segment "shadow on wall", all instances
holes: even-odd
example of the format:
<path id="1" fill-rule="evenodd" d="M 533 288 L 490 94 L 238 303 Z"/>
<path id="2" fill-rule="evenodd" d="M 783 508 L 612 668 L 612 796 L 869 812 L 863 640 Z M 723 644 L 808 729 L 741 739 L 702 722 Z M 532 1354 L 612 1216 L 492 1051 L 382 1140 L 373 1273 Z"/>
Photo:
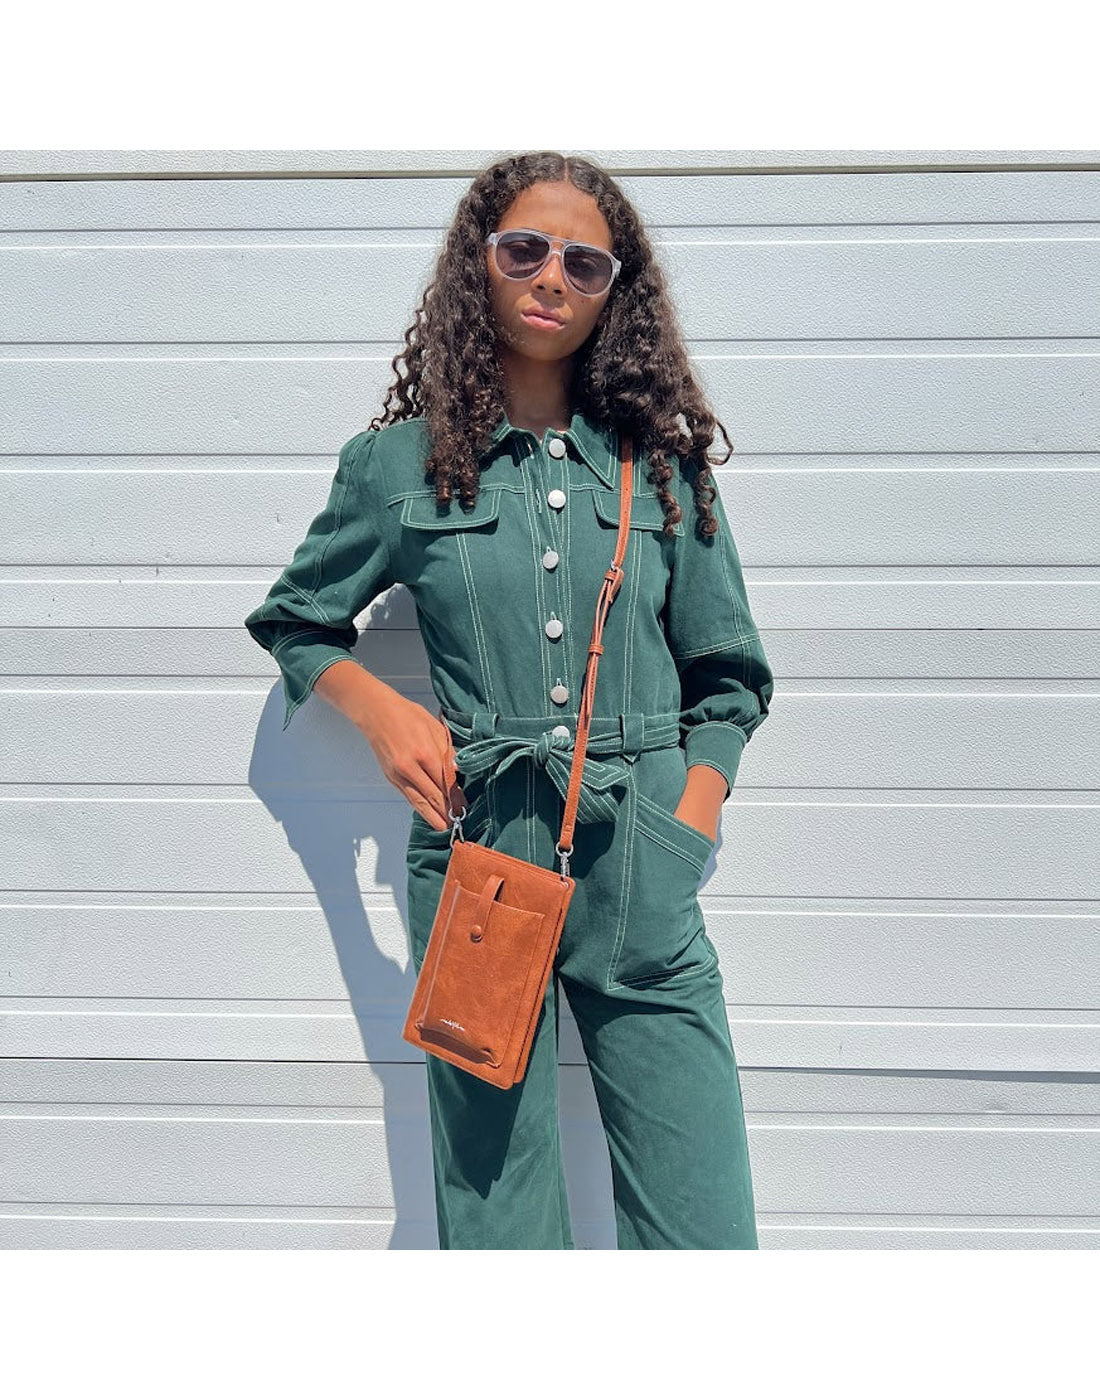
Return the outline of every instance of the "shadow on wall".
<path id="1" fill-rule="evenodd" d="M 323 1087 L 310 1106 L 339 1108 L 360 1126 L 350 1128 L 350 1154 L 322 1162 L 311 1180 L 322 1183 L 329 1174 L 332 1194 L 309 1204 L 337 1211 L 350 1209 L 377 1222 L 377 1231 L 364 1232 L 363 1246 L 382 1245 L 391 1208 L 395 1217 L 388 1248 L 437 1248 L 426 1087 L 421 1055 L 401 1038 L 400 1031 L 415 982 L 408 933 L 406 849 L 411 809 L 381 774 L 368 742 L 345 717 L 315 694 L 309 698 L 284 732 L 284 694 L 280 683 L 269 695 L 257 730 L 248 775 L 249 785 L 282 829 L 317 898 L 336 956 L 336 976 L 321 951 L 288 936 L 287 958 L 301 961 L 302 987 L 289 986 L 284 995 L 293 1000 L 322 1002 L 319 1012 L 327 1020 L 342 995 L 335 1034 L 318 1025 L 313 1047 L 295 1045 L 293 1059 L 341 1064 L 363 1061 L 362 1094 L 330 1100 Z M 378 852 L 374 868 L 359 873 L 365 837 Z M 292 1181 L 297 1165 L 287 1161 L 287 1200 L 298 1200 Z M 351 1013 L 362 1051 L 360 1057 L 344 1018 Z M 386 908 L 391 896 L 401 923 L 398 931 Z M 431 697 L 404 691 L 431 709 Z M 382 905 L 382 914 L 368 916 L 368 903 Z M 361 883 L 379 892 L 374 900 L 360 889 Z M 369 1121 L 380 1107 L 382 1120 L 376 1127 Z"/>

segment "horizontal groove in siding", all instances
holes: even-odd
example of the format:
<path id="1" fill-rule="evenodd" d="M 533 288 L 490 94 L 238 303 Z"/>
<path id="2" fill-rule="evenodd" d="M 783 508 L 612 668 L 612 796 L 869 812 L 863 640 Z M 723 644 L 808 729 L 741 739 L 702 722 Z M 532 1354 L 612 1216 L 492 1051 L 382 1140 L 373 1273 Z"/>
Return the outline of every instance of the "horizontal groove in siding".
<path id="1" fill-rule="evenodd" d="M 93 179 L 97 180 L 258 178 L 271 179 L 394 177 L 418 180 L 472 176 L 507 153 L 503 151 L 303 151 L 294 149 L 282 151 L 0 151 L 7 180 Z M 973 170 L 1100 169 L 1100 152 L 1087 150 L 1033 151 L 776 150 L 698 151 L 609 149 L 579 152 L 618 175 L 654 172 L 665 174 L 736 174 L 741 171 L 790 173 L 794 171 L 871 173 L 892 170 Z"/>

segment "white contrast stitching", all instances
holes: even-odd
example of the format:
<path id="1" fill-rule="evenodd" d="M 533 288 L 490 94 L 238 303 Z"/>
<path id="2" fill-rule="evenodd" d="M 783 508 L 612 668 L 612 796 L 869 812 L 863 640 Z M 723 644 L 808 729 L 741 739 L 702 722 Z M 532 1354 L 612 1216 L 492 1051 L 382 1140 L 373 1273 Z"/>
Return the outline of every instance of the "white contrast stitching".
<path id="1" fill-rule="evenodd" d="M 684 660 L 712 654 L 737 646 L 741 650 L 748 650 L 747 644 L 759 638 L 758 630 L 754 629 L 749 632 L 737 634 L 733 637 L 692 650 L 671 652 L 675 660 Z"/>
<path id="2" fill-rule="evenodd" d="M 332 635 L 333 628 L 324 629 L 313 627 L 306 627 L 296 630 L 284 636 L 274 643 L 270 649 L 272 655 L 276 655 L 284 646 L 291 642 L 298 642 L 309 636 L 315 636 L 327 638 Z"/>
<path id="3" fill-rule="evenodd" d="M 747 743 L 748 737 L 744 730 L 735 721 L 714 719 L 710 720 L 702 721 L 694 725 L 690 726 L 690 732 L 697 732 L 710 726 L 719 726 L 732 729 Z"/>
<path id="4" fill-rule="evenodd" d="M 486 700 L 491 708 L 495 708 L 495 695 L 492 675 L 485 644 L 483 624 L 478 603 L 475 583 L 469 561 L 467 547 L 467 537 L 461 534 L 456 536 L 459 558 L 466 584 L 478 654 L 483 677 Z"/>
<path id="5" fill-rule="evenodd" d="M 330 546 L 341 529 L 344 503 L 350 483 L 354 453 L 350 451 L 346 459 L 347 466 L 339 495 L 335 504 L 334 523 L 315 562 L 313 581 L 310 587 L 310 595 L 315 594 L 320 586 L 324 560 Z M 311 596 L 309 601 L 322 622 L 332 626 L 331 620 Z"/>
<path id="6" fill-rule="evenodd" d="M 306 684 L 305 693 L 297 703 L 303 703 L 309 697 L 313 690 L 314 685 L 320 674 L 330 666 L 344 659 L 355 660 L 349 656 L 346 658 L 340 657 L 328 658 L 319 666 L 308 680 Z"/>
<path id="7" fill-rule="evenodd" d="M 632 768 L 628 769 L 625 797 L 626 820 L 619 902 L 618 928 L 605 979 L 605 990 L 611 991 L 617 982 L 616 974 L 624 938 L 628 912 L 630 877 L 632 867 L 637 804 L 636 779 Z"/>
<path id="8" fill-rule="evenodd" d="M 630 697 L 633 692 L 635 622 L 641 573 L 641 549 L 636 547 L 633 552 L 630 593 L 628 603 L 626 631 L 626 654 L 624 668 L 624 686 L 622 696 L 621 707 L 624 713 L 630 712 Z"/>

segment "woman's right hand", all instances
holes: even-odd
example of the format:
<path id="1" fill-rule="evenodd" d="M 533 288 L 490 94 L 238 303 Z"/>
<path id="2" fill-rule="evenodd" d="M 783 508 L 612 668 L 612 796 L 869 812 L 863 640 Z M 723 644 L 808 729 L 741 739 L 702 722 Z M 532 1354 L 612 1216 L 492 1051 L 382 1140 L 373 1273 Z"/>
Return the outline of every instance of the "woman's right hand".
<path id="1" fill-rule="evenodd" d="M 370 743 L 385 776 L 435 830 L 444 831 L 451 825 L 447 814 L 448 802 L 456 813 L 465 812 L 465 796 L 457 781 L 452 738 L 445 723 L 419 704 L 409 700 L 390 687 L 385 687 L 373 700 L 368 717 L 358 721 L 358 726 Z"/>

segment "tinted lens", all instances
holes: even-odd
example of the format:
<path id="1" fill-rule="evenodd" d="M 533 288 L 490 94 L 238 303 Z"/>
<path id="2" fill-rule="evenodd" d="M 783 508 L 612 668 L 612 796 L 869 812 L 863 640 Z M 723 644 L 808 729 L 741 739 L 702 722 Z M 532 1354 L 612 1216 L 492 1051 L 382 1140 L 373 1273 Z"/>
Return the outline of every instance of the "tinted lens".
<path id="1" fill-rule="evenodd" d="M 575 246 L 567 249 L 564 260 L 564 268 L 567 275 L 579 291 L 591 295 L 598 294 L 605 290 L 611 281 L 613 265 L 609 256 L 596 248 L 584 248 Z"/>
<path id="2" fill-rule="evenodd" d="M 504 275 L 518 278 L 533 275 L 545 261 L 550 247 L 548 240 L 536 234 L 518 232 L 503 234 L 496 244 L 497 260 L 501 271 Z"/>

